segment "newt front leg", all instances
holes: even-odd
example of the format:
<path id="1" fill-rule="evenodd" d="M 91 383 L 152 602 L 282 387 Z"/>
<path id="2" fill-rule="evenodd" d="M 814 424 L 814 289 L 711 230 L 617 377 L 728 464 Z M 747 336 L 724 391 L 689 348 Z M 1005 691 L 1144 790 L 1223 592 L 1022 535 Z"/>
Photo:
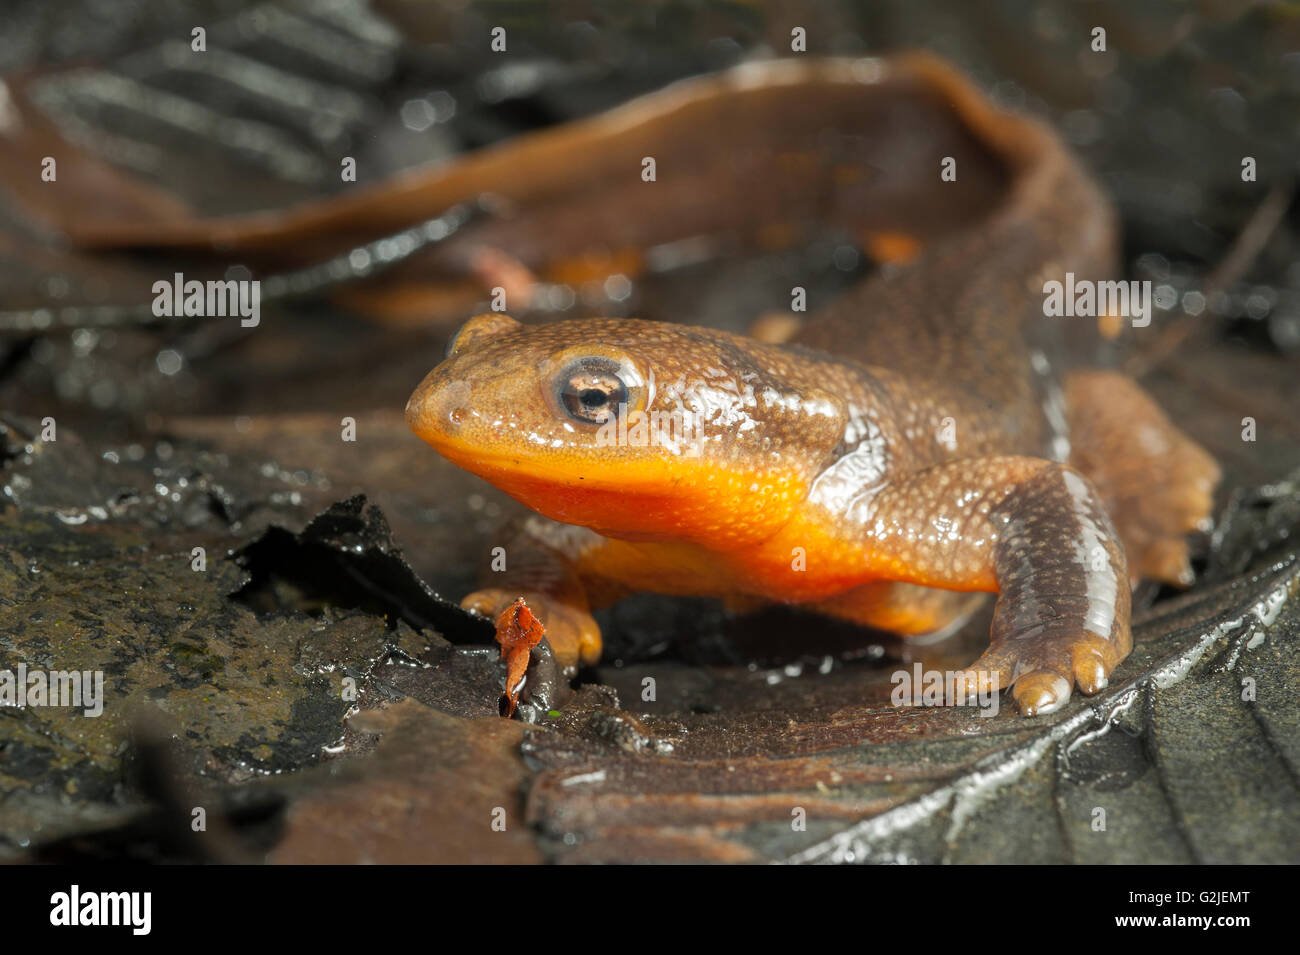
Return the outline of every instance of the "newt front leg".
<path id="1" fill-rule="evenodd" d="M 862 504 L 855 523 L 870 529 L 873 558 L 899 568 L 900 578 L 945 589 L 998 591 L 990 648 L 966 671 L 973 687 L 978 674 L 996 675 L 1002 688 L 1010 685 L 1020 710 L 1027 715 L 1052 712 L 1065 704 L 1074 685 L 1089 695 L 1105 687 L 1110 673 L 1131 650 L 1129 578 L 1122 546 L 1091 484 L 1075 470 L 1053 462 L 1026 457 L 998 456 L 943 464 L 904 478 Z"/>
<path id="2" fill-rule="evenodd" d="M 482 575 L 485 586 L 461 599 L 461 607 L 496 621 L 500 614 L 521 598 L 545 628 L 545 636 L 565 676 L 575 676 L 579 664 L 593 665 L 599 661 L 601 648 L 600 630 L 590 612 L 589 597 L 572 556 L 561 548 L 567 541 L 548 542 L 536 531 L 540 521 L 522 521 L 503 528 L 501 551 L 505 566 Z"/>

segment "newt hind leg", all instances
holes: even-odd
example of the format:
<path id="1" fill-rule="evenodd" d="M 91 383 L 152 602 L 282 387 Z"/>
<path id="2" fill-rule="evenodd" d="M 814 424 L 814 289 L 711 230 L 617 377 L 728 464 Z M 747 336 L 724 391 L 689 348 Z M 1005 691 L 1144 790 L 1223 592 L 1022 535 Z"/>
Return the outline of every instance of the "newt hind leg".
<path id="1" fill-rule="evenodd" d="M 1070 463 L 1093 482 L 1125 547 L 1132 579 L 1148 578 L 1182 587 L 1192 583 L 1187 533 L 1208 528 L 1220 468 L 1207 452 L 1176 428 L 1150 396 L 1133 379 L 1114 371 L 1091 370 L 1072 373 L 1065 382 L 1071 445 Z"/>

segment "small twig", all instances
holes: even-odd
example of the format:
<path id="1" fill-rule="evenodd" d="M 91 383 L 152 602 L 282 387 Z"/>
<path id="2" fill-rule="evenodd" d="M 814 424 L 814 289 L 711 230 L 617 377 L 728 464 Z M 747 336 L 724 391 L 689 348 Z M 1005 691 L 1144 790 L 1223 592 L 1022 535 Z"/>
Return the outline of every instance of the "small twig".
<path id="1" fill-rule="evenodd" d="M 1205 277 L 1199 290 L 1208 303 L 1218 293 L 1225 290 L 1245 274 L 1272 237 L 1290 205 L 1294 190 L 1294 183 L 1288 180 L 1273 185 L 1234 240 L 1227 253 Z M 1151 347 L 1131 357 L 1125 364 L 1125 372 L 1135 378 L 1140 378 L 1151 372 L 1196 335 L 1204 333 L 1209 324 L 1186 318 L 1166 326 L 1155 339 Z"/>
<path id="2" fill-rule="evenodd" d="M 457 205 L 439 216 L 402 231 L 355 247 L 325 261 L 296 270 L 272 275 L 260 280 L 260 295 L 263 302 L 307 297 L 343 283 L 380 274 L 428 247 L 449 239 L 469 223 L 488 213 L 482 202 Z M 154 315 L 151 302 L 128 305 L 87 306 L 83 305 L 8 311 L 0 311 L 0 333 L 44 333 L 53 330 L 83 328 L 109 328 L 169 324 L 189 318 L 202 320 L 202 316 L 180 316 L 162 317 Z"/>

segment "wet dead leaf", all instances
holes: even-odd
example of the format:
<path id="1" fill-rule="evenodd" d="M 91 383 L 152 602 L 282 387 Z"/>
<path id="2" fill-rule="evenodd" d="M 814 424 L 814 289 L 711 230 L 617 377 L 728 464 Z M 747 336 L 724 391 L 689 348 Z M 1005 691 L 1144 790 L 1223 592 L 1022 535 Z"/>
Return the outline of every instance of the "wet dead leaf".
<path id="1" fill-rule="evenodd" d="M 526 679 L 526 673 L 532 649 L 537 646 L 545 635 L 545 629 L 528 607 L 522 596 L 498 615 L 496 622 L 496 637 L 501 649 L 501 657 L 507 662 L 507 676 L 502 701 L 502 715 L 508 717 L 513 715 Z"/>

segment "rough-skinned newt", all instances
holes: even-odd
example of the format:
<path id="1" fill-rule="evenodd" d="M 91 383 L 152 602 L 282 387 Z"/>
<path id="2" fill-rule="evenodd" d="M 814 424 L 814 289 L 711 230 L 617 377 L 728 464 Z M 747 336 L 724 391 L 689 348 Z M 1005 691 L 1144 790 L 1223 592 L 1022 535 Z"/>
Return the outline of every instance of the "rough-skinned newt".
<path id="1" fill-rule="evenodd" d="M 765 341 L 687 324 L 599 318 L 526 326 L 498 312 L 471 318 L 412 396 L 405 411 L 412 429 L 447 459 L 489 481 L 544 516 L 528 521 L 509 544 L 507 571 L 464 605 L 494 616 L 523 595 L 544 624 L 553 653 L 567 667 L 599 659 L 601 634 L 589 611 L 635 590 L 785 602 L 907 635 L 931 634 L 967 616 L 976 592 L 997 592 L 989 649 L 966 671 L 970 681 L 993 675 L 1028 715 L 1056 710 L 1078 689 L 1095 694 L 1130 650 L 1131 586 L 1141 576 L 1185 585 L 1190 579 L 1186 533 L 1206 525 L 1219 469 L 1206 453 L 1178 431 L 1136 383 L 1114 372 L 1084 367 L 1096 356 L 1100 321 L 1044 317 L 1044 283 L 1065 276 L 1110 277 L 1115 270 L 1116 218 L 1103 196 L 1046 125 L 999 111 L 952 70 L 925 56 L 884 61 L 774 63 L 695 88 L 694 114 L 682 108 L 682 93 L 636 108 L 668 143 L 709 131 L 674 127 L 674 116 L 725 115 L 730 101 L 768 91 L 775 101 L 809 91 L 846 105 L 841 115 L 866 118 L 845 144 L 788 108 L 773 112 L 772 150 L 743 160 L 765 170 L 772 195 L 798 195 L 889 263 L 800 323 L 788 341 Z M 645 231 L 660 242 L 679 211 L 687 233 L 733 210 L 739 231 L 760 227 L 751 207 L 686 213 L 710 196 L 662 185 L 674 172 L 660 163 L 659 182 L 640 181 L 640 165 L 625 170 L 630 182 L 662 205 Z M 580 177 L 584 151 L 600 144 L 587 136 L 567 158 Z M 795 205 L 771 199 L 753 203 L 782 211 L 787 224 Z M 956 157 L 956 181 L 940 178 L 947 156 Z M 849 189 L 818 191 L 826 175 Z"/>

